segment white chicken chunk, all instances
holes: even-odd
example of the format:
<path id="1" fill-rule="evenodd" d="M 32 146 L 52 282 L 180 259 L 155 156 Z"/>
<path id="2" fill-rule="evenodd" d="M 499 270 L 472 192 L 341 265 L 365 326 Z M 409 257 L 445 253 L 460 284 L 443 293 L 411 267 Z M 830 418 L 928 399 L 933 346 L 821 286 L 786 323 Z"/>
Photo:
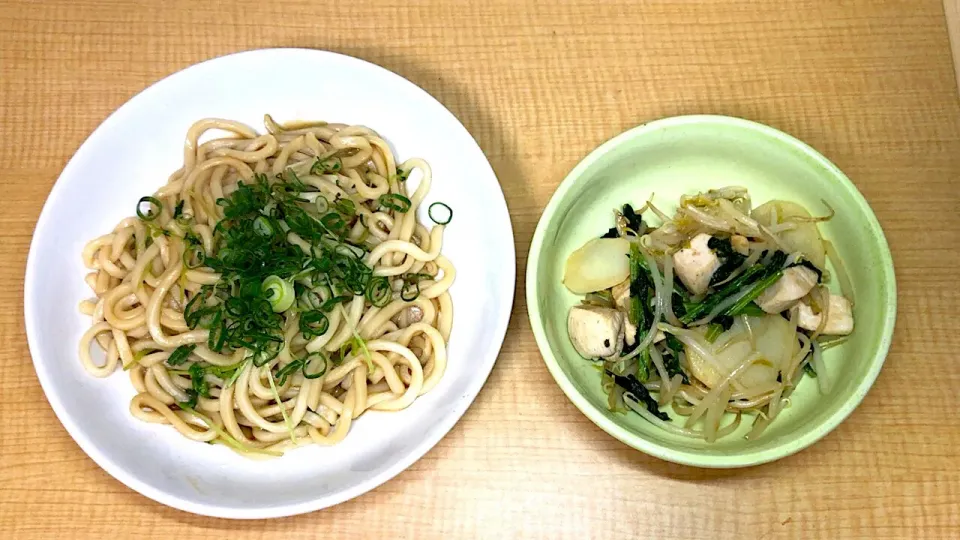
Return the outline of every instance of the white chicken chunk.
<path id="1" fill-rule="evenodd" d="M 739 235 L 733 235 L 730 239 L 731 246 L 733 250 L 742 255 L 747 256 L 749 255 L 749 241 L 746 237 Z"/>
<path id="2" fill-rule="evenodd" d="M 630 322 L 628 318 L 625 318 L 624 325 L 624 338 L 627 346 L 633 346 L 636 342 L 636 334 L 638 329 L 637 326 Z"/>
<path id="3" fill-rule="evenodd" d="M 630 302 L 629 279 L 627 279 L 612 287 L 611 292 L 616 307 L 624 311 L 628 311 Z"/>
<path id="4" fill-rule="evenodd" d="M 800 266 L 794 266 L 784 270 L 782 277 L 764 291 L 756 300 L 757 305 L 767 313 L 776 314 L 793 307 L 802 298 L 807 295 L 817 283 L 818 277 L 816 273 L 808 268 Z"/>
<path id="5" fill-rule="evenodd" d="M 571 308 L 568 317 L 568 332 L 573 346 L 580 355 L 586 358 L 608 358 L 617 355 L 622 349 L 624 334 L 624 325 L 625 317 L 623 313 L 615 309 L 593 306 L 578 305 Z"/>
<path id="6" fill-rule="evenodd" d="M 720 267 L 721 263 L 716 254 L 708 247 L 708 243 L 711 238 L 710 234 L 702 233 L 694 237 L 690 242 L 690 246 L 680 250 L 673 255 L 673 261 L 676 274 L 687 288 L 695 295 L 703 294 L 707 290 L 711 278 L 716 270 Z"/>
<path id="7" fill-rule="evenodd" d="M 844 296 L 831 294 L 829 300 L 829 308 L 827 314 L 827 320 L 821 333 L 827 335 L 847 335 L 852 333 L 854 324 L 852 313 L 852 305 Z M 799 303 L 798 326 L 809 331 L 815 331 L 819 326 L 822 314 L 813 312 L 812 308 L 805 303 Z"/>

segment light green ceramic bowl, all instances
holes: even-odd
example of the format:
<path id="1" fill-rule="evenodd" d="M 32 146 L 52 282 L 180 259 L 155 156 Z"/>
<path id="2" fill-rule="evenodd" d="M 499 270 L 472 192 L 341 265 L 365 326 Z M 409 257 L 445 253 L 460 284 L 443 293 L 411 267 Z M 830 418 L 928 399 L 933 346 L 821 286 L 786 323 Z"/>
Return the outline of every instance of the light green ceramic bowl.
<path id="1" fill-rule="evenodd" d="M 536 339 L 549 370 L 570 400 L 600 428 L 632 447 L 665 460 L 703 467 L 743 467 L 772 461 L 804 449 L 830 432 L 860 403 L 878 375 L 890 345 L 896 317 L 896 285 L 891 255 L 880 225 L 862 195 L 836 166 L 803 142 L 772 128 L 745 120 L 720 116 L 683 116 L 659 120 L 634 128 L 601 145 L 574 168 L 550 200 L 535 232 L 528 261 L 526 289 L 529 317 Z M 856 329 L 848 342 L 825 353 L 825 361 L 834 387 L 828 395 L 820 395 L 816 381 L 805 377 L 791 398 L 791 404 L 757 441 L 742 438 L 751 423 L 745 421 L 738 432 L 712 443 L 671 435 L 634 414 L 609 412 L 594 364 L 579 357 L 570 344 L 566 328 L 567 311 L 580 300 L 560 283 L 567 256 L 589 239 L 600 235 L 611 226 L 612 209 L 628 202 L 640 207 L 653 192 L 659 208 L 672 214 L 681 195 L 728 185 L 747 186 L 756 205 L 775 198 L 799 202 L 816 214 L 824 213 L 823 198 L 838 212 L 833 220 L 821 225 L 822 235 L 833 242 L 854 284 Z"/>

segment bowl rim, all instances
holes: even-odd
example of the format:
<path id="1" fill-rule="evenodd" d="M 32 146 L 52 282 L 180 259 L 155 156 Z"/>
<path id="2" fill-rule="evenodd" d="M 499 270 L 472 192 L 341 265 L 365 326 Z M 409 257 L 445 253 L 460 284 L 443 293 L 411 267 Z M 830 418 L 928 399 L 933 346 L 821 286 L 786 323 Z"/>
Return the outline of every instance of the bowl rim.
<path id="1" fill-rule="evenodd" d="M 753 466 L 774 461 L 795 454 L 820 440 L 842 423 L 863 400 L 877 378 L 888 354 L 895 328 L 897 307 L 896 283 L 892 254 L 880 224 L 866 200 L 853 182 L 834 164 L 811 146 L 784 132 L 764 124 L 736 117 L 706 114 L 665 117 L 641 124 L 615 136 L 594 149 L 569 172 L 552 195 L 539 220 L 529 249 L 526 270 L 526 299 L 529 322 L 542 358 L 552 376 L 570 401 L 589 419 L 607 433 L 630 447 L 669 462 L 706 468 L 733 468 Z M 749 130 L 799 151 L 818 163 L 851 193 L 857 206 L 868 221 L 867 225 L 875 234 L 880 250 L 880 264 L 886 285 L 883 299 L 887 306 L 882 323 L 885 330 L 881 337 L 878 352 L 871 361 L 868 371 L 838 409 L 819 425 L 799 437 L 785 441 L 772 448 L 753 452 L 723 455 L 705 455 L 656 443 L 633 433 L 607 416 L 582 395 L 564 372 L 552 351 L 542 322 L 537 277 L 540 267 L 540 257 L 549 223 L 554 219 L 557 209 L 570 191 L 578 182 L 587 168 L 626 142 L 668 128 L 692 124 L 713 124 Z"/>

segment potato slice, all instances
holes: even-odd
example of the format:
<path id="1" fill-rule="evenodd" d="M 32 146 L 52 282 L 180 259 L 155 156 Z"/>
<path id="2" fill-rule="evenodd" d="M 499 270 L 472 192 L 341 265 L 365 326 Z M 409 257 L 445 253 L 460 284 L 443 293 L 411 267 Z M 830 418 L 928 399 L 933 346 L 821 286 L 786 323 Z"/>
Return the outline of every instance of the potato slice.
<path id="1" fill-rule="evenodd" d="M 797 349 L 796 339 L 791 337 L 790 323 L 778 315 L 767 315 L 763 317 L 750 317 L 751 327 L 754 333 L 757 351 L 763 355 L 762 359 L 755 363 L 740 376 L 738 380 L 743 387 L 748 388 L 776 381 L 778 370 L 777 366 L 784 362 L 788 354 L 793 355 Z M 699 380 L 711 388 L 715 386 L 742 361 L 755 351 L 745 328 L 738 317 L 732 327 L 717 338 L 711 349 L 713 361 L 707 360 L 691 347 L 686 347 L 687 368 Z M 703 335 L 706 331 L 706 326 L 691 329 Z"/>
<path id="2" fill-rule="evenodd" d="M 822 270 L 825 266 L 825 249 L 823 245 L 823 240 L 816 223 L 810 222 L 796 222 L 796 227 L 791 230 L 778 232 L 777 236 L 792 250 L 802 253 L 809 261 Z M 794 202 L 778 200 L 772 200 L 754 209 L 751 215 L 756 221 L 768 227 L 786 222 L 793 217 L 810 217 L 810 213 L 802 206 Z"/>
<path id="3" fill-rule="evenodd" d="M 596 238 L 591 240 L 570 255 L 566 262 L 563 283 L 572 292 L 576 294 L 584 294 L 610 288 L 630 277 L 630 268 L 628 255 L 630 245 L 628 240 L 623 238 Z"/>

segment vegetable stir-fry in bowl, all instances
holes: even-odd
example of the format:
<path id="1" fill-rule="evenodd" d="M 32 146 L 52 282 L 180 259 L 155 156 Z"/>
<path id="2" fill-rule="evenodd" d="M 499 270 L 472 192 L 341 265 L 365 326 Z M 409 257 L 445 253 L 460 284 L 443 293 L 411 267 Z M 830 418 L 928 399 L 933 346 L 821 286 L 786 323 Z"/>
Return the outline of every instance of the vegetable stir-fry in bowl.
<path id="1" fill-rule="evenodd" d="M 790 396 L 803 376 L 815 377 L 821 393 L 830 393 L 831 383 L 823 364 L 823 351 L 840 343 L 854 331 L 852 286 L 831 243 L 822 237 L 817 223 L 833 218 L 832 208 L 824 201 L 824 216 L 814 216 L 798 203 L 774 199 L 754 208 L 746 188 L 728 187 L 682 197 L 673 217 L 663 212 L 650 201 L 638 209 L 627 203 L 613 212 L 611 229 L 574 251 L 566 261 L 562 283 L 572 292 L 584 297 L 568 311 L 567 328 L 572 346 L 582 357 L 596 362 L 611 411 L 631 410 L 672 433 L 712 441 L 735 432 L 743 421 L 753 422 L 746 438 L 756 438 L 790 403 Z M 667 409 L 686 420 L 679 424 L 670 420 Z M 828 257 L 837 275 L 827 273 Z"/>

